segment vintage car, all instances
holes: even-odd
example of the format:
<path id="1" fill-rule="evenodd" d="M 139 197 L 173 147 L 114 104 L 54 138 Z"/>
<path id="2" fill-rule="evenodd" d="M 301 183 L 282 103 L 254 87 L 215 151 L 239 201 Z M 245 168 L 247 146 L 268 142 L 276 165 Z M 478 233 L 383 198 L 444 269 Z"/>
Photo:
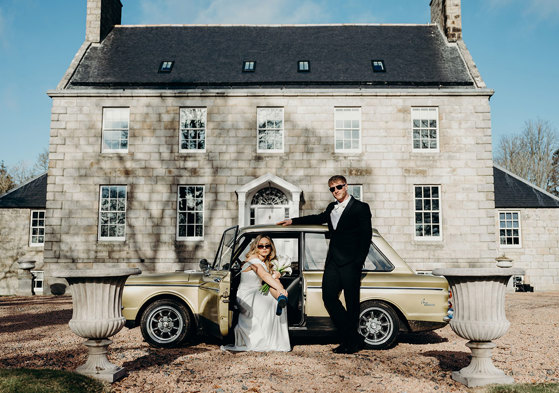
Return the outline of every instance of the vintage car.
<path id="1" fill-rule="evenodd" d="M 290 258 L 293 273 L 280 279 L 289 292 L 287 309 L 290 334 L 325 334 L 333 332 L 334 328 L 323 304 L 321 293 L 322 276 L 329 241 L 328 230 L 326 226 L 281 226 L 269 225 L 243 228 L 233 227 L 225 231 L 213 262 L 200 261 L 201 271 L 182 271 L 160 274 L 143 274 L 128 278 L 123 293 L 123 313 L 129 328 L 140 326 L 143 337 L 151 345 L 157 347 L 175 347 L 197 331 L 223 338 L 230 334 L 238 313 L 235 296 L 240 279 L 240 270 L 250 243 L 256 235 L 266 233 L 273 239 L 279 256 Z M 413 332 L 437 329 L 447 324 L 448 300 L 448 282 L 442 277 L 416 274 L 400 257 L 377 231 L 373 230 L 371 245 L 363 271 L 360 296 L 361 305 L 358 329 L 368 348 L 379 349 L 391 347 L 396 342 L 399 332 Z"/>

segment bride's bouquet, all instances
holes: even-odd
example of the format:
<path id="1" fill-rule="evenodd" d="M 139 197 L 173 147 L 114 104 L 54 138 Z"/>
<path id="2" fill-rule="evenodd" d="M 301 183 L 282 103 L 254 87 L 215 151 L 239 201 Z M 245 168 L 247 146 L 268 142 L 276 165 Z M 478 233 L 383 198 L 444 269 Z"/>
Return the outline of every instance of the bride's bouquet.
<path id="1" fill-rule="evenodd" d="M 282 277 L 287 274 L 292 274 L 291 262 L 291 258 L 288 256 L 284 257 L 278 256 L 278 258 L 271 261 L 272 269 L 280 273 Z M 260 290 L 264 295 L 268 292 L 270 288 L 269 284 L 264 283 Z"/>

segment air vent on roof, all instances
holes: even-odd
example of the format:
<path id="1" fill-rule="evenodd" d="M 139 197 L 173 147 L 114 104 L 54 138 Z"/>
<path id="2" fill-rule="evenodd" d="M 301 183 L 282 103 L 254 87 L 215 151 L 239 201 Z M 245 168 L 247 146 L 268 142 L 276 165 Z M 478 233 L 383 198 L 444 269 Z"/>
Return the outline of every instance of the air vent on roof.
<path id="1" fill-rule="evenodd" d="M 174 61 L 162 61 L 159 68 L 159 72 L 163 73 L 167 73 L 171 72 L 172 69 L 174 64 Z"/>
<path id="2" fill-rule="evenodd" d="M 310 61 L 306 60 L 302 60 L 304 61 L 298 61 L 298 72 L 310 72 Z"/>
<path id="3" fill-rule="evenodd" d="M 254 72 L 255 70 L 255 61 L 244 61 L 243 64 L 243 72 Z"/>
<path id="4" fill-rule="evenodd" d="M 383 60 L 372 60 L 372 67 L 374 72 L 385 72 L 386 70 Z"/>

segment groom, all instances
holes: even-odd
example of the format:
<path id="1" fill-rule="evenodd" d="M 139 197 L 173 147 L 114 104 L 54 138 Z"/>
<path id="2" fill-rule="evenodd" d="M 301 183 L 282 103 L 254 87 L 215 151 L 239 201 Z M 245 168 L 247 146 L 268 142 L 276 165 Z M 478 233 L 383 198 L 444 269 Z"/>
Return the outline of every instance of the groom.
<path id="1" fill-rule="evenodd" d="M 358 332 L 360 280 L 363 266 L 369 250 L 372 235 L 371 216 L 369 205 L 359 201 L 348 194 L 347 182 L 344 176 L 338 175 L 331 177 L 328 182 L 329 188 L 336 201 L 329 204 L 323 213 L 285 220 L 277 224 L 286 226 L 293 224 L 328 224 L 330 235 L 330 242 L 325 264 L 322 286 L 322 295 L 325 306 L 338 332 L 342 344 L 333 350 L 336 353 L 344 353 L 349 354 L 357 352 L 363 348 L 363 340 Z M 347 311 L 338 297 L 343 289 Z"/>

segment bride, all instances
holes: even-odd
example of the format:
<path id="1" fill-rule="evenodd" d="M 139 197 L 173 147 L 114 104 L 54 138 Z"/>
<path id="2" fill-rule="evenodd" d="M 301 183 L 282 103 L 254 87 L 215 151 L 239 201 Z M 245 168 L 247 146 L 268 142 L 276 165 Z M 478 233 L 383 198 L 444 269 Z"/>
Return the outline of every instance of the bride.
<path id="1" fill-rule="evenodd" d="M 287 294 L 279 280 L 280 273 L 276 272 L 271 273 L 271 261 L 276 258 L 276 250 L 272 239 L 265 235 L 258 235 L 252 243 L 246 256 L 247 260 L 242 266 L 240 282 L 237 293 L 237 300 L 240 310 L 238 323 L 234 329 L 235 344 L 220 347 L 224 350 L 237 351 L 291 351 L 288 333 L 287 313 L 282 311 L 286 304 Z M 266 293 L 261 293 L 262 281 L 270 285 L 270 290 Z"/>

